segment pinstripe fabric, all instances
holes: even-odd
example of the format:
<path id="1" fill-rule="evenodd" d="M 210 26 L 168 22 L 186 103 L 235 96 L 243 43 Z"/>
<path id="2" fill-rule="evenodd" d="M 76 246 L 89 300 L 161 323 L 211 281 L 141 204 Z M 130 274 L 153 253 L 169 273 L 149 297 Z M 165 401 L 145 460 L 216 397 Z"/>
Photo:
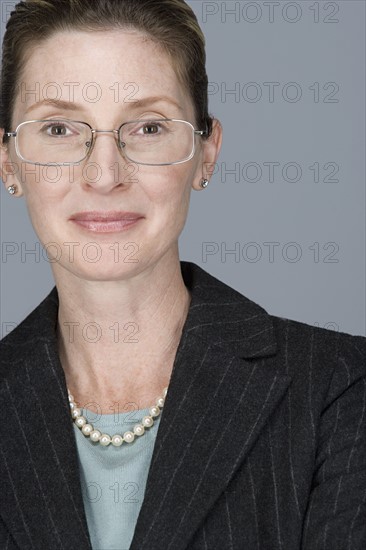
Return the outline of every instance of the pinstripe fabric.
<path id="1" fill-rule="evenodd" d="M 156 439 L 144 497 L 130 550 L 363 550 L 366 546 L 366 461 L 365 438 L 366 414 L 366 338 L 317 328 L 298 322 L 273 316 L 193 263 L 181 262 L 182 275 L 192 294 L 192 300 L 176 355 L 168 392 Z M 58 305 L 58 292 L 54 289 L 30 316 L 0 343 L 0 468 L 1 490 L 0 517 L 0 550 L 60 549 L 91 550 L 80 485 L 77 451 L 68 406 L 65 378 L 58 356 L 55 330 Z"/>

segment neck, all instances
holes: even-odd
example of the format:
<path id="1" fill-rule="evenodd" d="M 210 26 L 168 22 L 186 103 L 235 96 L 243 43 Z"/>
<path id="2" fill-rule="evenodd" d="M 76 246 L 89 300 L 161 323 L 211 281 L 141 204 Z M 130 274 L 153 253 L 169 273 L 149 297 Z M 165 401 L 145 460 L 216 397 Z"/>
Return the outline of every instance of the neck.
<path id="1" fill-rule="evenodd" d="M 95 401 L 107 408 L 107 404 L 115 400 L 135 401 L 140 409 L 152 405 L 164 387 L 168 386 L 176 352 L 189 308 L 190 295 L 183 282 L 179 261 L 169 269 L 157 267 L 127 280 L 107 282 L 94 282 L 77 280 L 72 284 L 58 284 L 59 303 L 58 326 L 59 353 L 69 389 L 76 399 Z"/>

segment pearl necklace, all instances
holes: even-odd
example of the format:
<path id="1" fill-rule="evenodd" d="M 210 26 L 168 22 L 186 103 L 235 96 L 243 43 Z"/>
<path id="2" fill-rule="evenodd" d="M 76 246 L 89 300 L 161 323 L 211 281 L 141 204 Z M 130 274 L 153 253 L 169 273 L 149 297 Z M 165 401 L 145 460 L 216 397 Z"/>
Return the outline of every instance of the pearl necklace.
<path id="1" fill-rule="evenodd" d="M 98 442 L 103 446 L 107 446 L 111 443 L 117 447 L 121 446 L 124 440 L 127 443 L 132 443 L 136 436 L 142 436 L 145 432 L 145 428 L 149 428 L 153 426 L 155 418 L 159 416 L 162 408 L 163 408 L 168 388 L 166 387 L 163 391 L 163 396 L 158 398 L 155 405 L 148 410 L 150 414 L 143 417 L 140 423 L 135 424 L 132 431 L 126 431 L 123 435 L 115 434 L 112 436 L 101 432 L 93 427 L 81 413 L 81 409 L 77 407 L 72 394 L 68 391 L 68 396 L 70 404 L 71 416 L 75 424 L 81 431 L 85 437 L 89 437 L 91 441 Z"/>

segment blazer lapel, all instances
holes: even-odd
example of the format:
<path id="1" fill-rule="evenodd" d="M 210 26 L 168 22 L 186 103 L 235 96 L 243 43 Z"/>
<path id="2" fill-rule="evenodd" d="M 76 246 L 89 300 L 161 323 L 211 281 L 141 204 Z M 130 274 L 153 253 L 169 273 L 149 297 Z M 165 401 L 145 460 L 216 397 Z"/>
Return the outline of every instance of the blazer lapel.
<path id="1" fill-rule="evenodd" d="M 200 525 L 241 464 L 290 383 L 290 377 L 282 375 L 276 361 L 276 341 L 271 317 L 263 309 L 192 263 L 181 262 L 182 275 L 193 296 L 176 355 L 168 391 L 156 439 L 143 502 L 129 550 L 184 550 Z M 57 293 L 55 289 L 28 318 L 22 331 L 16 331 L 4 346 L 5 379 L 0 388 L 0 411 L 1 415 L 0 434 L 4 449 L 0 458 L 0 473 L 3 485 L 1 515 L 20 548 L 57 548 L 76 547 L 80 550 L 91 550 L 80 484 L 77 452 L 67 400 L 66 380 L 58 358 L 55 331 L 58 304 Z"/>
<path id="2" fill-rule="evenodd" d="M 53 328 L 57 317 L 57 299 L 54 291 L 29 317 L 21 333 L 14 332 L 3 347 L 2 362 L 6 369 L 5 378 L 0 387 L 0 435 L 2 446 L 0 461 L 0 474 L 2 482 L 0 514 L 19 548 L 55 549 L 77 548 L 81 550 L 92 550 L 86 521 L 79 477 L 77 453 L 68 403 L 66 383 L 58 356 Z"/>
<path id="3" fill-rule="evenodd" d="M 194 534 L 249 452 L 260 432 L 284 394 L 291 380 L 289 376 L 282 375 L 274 357 L 277 347 L 273 325 L 269 315 L 259 306 L 239 294 L 193 264 L 193 269 L 183 262 L 182 269 L 186 284 L 193 289 L 191 305 L 177 353 L 150 466 L 145 495 L 130 550 L 185 550 Z"/>

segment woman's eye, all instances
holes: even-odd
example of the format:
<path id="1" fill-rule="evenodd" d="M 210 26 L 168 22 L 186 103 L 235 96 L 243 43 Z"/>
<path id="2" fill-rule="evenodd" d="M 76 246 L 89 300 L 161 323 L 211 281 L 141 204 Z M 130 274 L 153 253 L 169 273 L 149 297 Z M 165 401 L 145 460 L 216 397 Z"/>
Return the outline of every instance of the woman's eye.
<path id="1" fill-rule="evenodd" d="M 156 134 L 159 132 L 159 125 L 157 124 L 147 124 L 142 127 L 143 133 L 143 134 L 147 135 L 151 135 Z"/>
<path id="2" fill-rule="evenodd" d="M 60 137 L 67 137 L 71 135 L 72 135 L 72 133 L 69 128 L 65 125 L 57 124 L 52 124 L 45 126 L 42 131 L 46 131 L 47 135 L 51 136 Z M 69 134 L 66 132 L 70 132 Z"/>

